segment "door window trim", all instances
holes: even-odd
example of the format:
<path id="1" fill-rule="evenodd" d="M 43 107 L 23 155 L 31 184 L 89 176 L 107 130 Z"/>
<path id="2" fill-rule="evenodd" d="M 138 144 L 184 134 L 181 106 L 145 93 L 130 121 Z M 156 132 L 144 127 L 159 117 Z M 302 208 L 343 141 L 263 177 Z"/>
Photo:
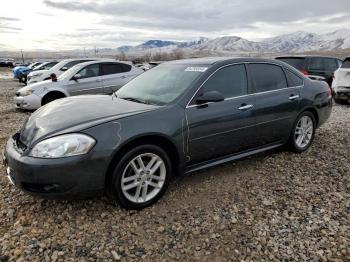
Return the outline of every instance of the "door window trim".
<path id="1" fill-rule="evenodd" d="M 189 101 L 186 106 L 186 108 L 199 107 L 196 104 L 192 105 L 191 104 L 193 100 L 204 85 L 215 73 L 224 68 L 231 66 L 240 65 L 244 65 L 246 73 L 247 86 L 247 90 L 248 94 L 240 96 L 231 97 L 229 98 L 225 98 L 224 101 L 246 96 L 251 95 L 250 93 L 249 95 L 249 82 L 247 70 L 246 66 L 244 62 L 239 62 L 235 63 L 231 63 L 223 66 L 217 69 L 211 74 L 207 77 L 196 91 Z M 213 103 L 214 102 L 210 102 L 206 103 L 200 105 L 205 105 Z"/>
<path id="2" fill-rule="evenodd" d="M 224 101 L 230 100 L 238 98 L 246 97 L 254 95 L 259 94 L 269 93 L 284 90 L 294 88 L 303 88 L 305 84 L 304 78 L 303 80 L 303 84 L 299 86 L 286 87 L 286 88 L 272 90 L 268 91 L 258 92 L 253 92 L 256 90 L 250 90 L 250 78 L 249 65 L 248 67 L 245 65 L 254 64 L 265 64 L 278 66 L 281 68 L 286 79 L 287 84 L 288 86 L 287 78 L 285 72 L 289 68 L 286 68 L 277 63 L 269 62 L 238 62 L 236 63 L 232 63 L 225 65 L 221 67 L 216 70 L 206 78 L 190 99 L 185 108 L 185 109 L 189 108 L 198 107 L 196 104 L 192 105 L 191 104 L 193 100 L 199 91 L 203 86 L 215 73 L 221 69 L 229 66 L 238 65 L 244 65 L 246 70 L 248 87 L 248 93 L 247 95 L 238 96 L 229 98 L 225 98 Z M 203 105 L 208 105 L 217 102 L 207 102 L 209 103 L 200 104 Z"/>

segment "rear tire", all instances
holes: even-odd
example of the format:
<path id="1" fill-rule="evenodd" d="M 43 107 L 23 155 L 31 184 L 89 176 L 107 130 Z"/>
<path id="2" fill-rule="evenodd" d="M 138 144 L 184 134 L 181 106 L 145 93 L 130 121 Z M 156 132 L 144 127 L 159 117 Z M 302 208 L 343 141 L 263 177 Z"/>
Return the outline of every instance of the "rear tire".
<path id="1" fill-rule="evenodd" d="M 123 208 L 139 210 L 149 206 L 157 202 L 163 195 L 168 187 L 172 171 L 172 165 L 167 153 L 160 147 L 153 145 L 140 145 L 128 151 L 118 162 L 114 168 L 109 188 L 113 196 Z"/>
<path id="2" fill-rule="evenodd" d="M 55 100 L 60 99 L 65 97 L 65 95 L 61 93 L 55 92 L 57 93 L 49 93 L 43 97 L 42 102 L 42 106 L 47 104 Z"/>
<path id="3" fill-rule="evenodd" d="M 294 152 L 301 153 L 307 150 L 312 144 L 315 136 L 316 126 L 316 122 L 314 114 L 309 111 L 305 111 L 299 115 L 293 127 L 289 142 L 290 147 Z"/>

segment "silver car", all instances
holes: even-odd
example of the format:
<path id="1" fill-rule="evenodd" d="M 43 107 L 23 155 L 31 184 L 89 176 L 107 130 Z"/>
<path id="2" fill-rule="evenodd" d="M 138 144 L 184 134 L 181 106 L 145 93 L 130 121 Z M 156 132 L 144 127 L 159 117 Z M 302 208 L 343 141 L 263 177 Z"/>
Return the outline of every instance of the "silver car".
<path id="1" fill-rule="evenodd" d="M 16 92 L 15 101 L 16 107 L 29 110 L 34 110 L 54 100 L 70 96 L 90 94 L 111 94 L 118 89 L 137 76 L 145 71 L 125 62 L 117 62 L 114 60 L 101 60 L 99 61 L 92 61 L 79 64 L 68 70 L 56 79 L 55 78 L 37 83 L 29 85 Z"/>

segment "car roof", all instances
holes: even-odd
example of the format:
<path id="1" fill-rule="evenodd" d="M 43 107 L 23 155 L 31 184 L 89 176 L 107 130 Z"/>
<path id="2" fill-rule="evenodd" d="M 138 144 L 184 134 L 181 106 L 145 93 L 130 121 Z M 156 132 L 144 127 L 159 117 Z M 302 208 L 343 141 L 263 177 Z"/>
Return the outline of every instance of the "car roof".
<path id="1" fill-rule="evenodd" d="M 86 62 L 80 63 L 74 66 L 78 66 L 83 67 L 91 64 L 102 63 L 106 63 L 110 62 L 119 63 L 131 65 L 125 62 L 119 61 L 114 60 L 116 59 L 101 59 L 99 60 L 88 61 Z"/>
<path id="2" fill-rule="evenodd" d="M 300 59 L 305 58 L 326 58 L 335 59 L 342 60 L 336 57 L 327 56 L 315 55 L 291 55 L 289 56 L 280 56 L 275 58 L 275 59 L 290 58 L 296 58 Z"/>
<path id="3" fill-rule="evenodd" d="M 171 64 L 198 65 L 212 65 L 223 62 L 231 63 L 252 62 L 275 62 L 275 60 L 262 58 L 257 58 L 237 57 L 208 57 L 206 58 L 194 58 L 188 59 L 178 60 L 167 62 L 167 64 Z"/>

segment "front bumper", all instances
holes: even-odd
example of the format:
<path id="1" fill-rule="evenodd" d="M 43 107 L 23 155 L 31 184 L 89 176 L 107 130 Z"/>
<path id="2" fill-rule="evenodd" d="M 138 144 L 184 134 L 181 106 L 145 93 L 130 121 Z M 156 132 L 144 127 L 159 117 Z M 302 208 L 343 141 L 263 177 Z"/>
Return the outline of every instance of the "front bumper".
<path id="1" fill-rule="evenodd" d="M 3 156 L 3 162 L 6 170 L 7 176 L 12 184 L 29 194 L 46 198 L 62 198 L 67 199 L 101 195 L 104 191 L 105 177 L 101 172 L 101 164 L 104 165 L 103 161 L 99 161 L 88 155 L 71 157 L 56 159 L 43 159 L 26 156 L 17 147 L 14 139 L 10 138 L 7 143 Z"/>
<path id="2" fill-rule="evenodd" d="M 13 98 L 17 108 L 19 108 L 29 110 L 33 110 L 38 109 L 41 105 L 41 97 L 40 97 L 35 94 L 30 94 L 32 95 L 24 96 L 16 96 Z"/>

